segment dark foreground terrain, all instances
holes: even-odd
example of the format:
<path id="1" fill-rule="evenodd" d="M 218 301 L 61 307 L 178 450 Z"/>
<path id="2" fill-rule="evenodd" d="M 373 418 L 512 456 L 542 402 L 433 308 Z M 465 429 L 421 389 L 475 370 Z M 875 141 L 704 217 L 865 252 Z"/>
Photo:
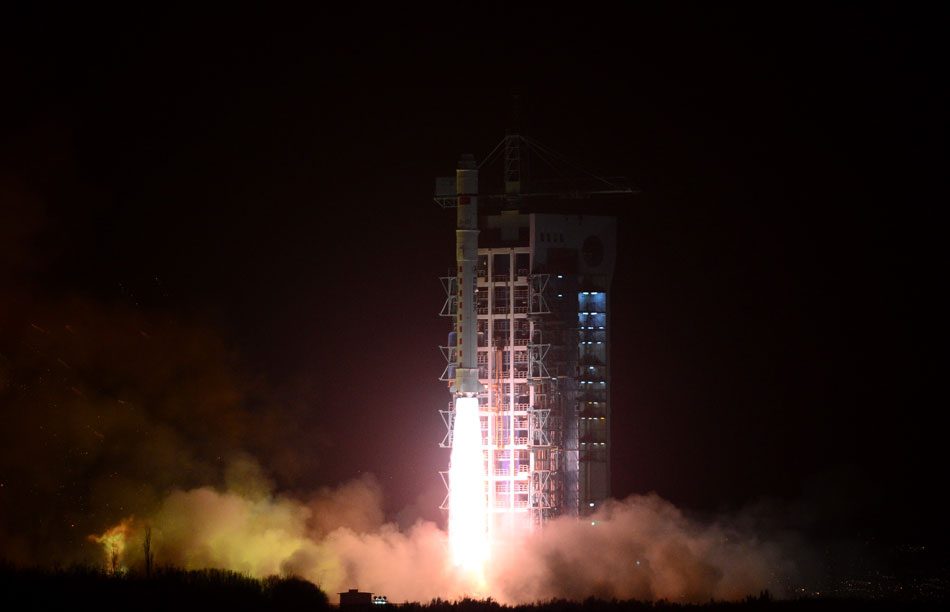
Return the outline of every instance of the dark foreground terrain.
<path id="1" fill-rule="evenodd" d="M 212 569 L 193 571 L 165 568 L 154 571 L 151 576 L 131 572 L 114 574 L 103 570 L 81 567 L 57 570 L 18 569 L 7 566 L 0 569 L 0 610 L 98 610 L 102 612 L 118 610 L 155 611 L 159 610 L 223 612 L 282 610 L 325 610 L 329 607 L 327 595 L 311 582 L 293 577 L 272 577 L 257 579 L 231 571 Z"/>
<path id="2" fill-rule="evenodd" d="M 168 568 L 157 569 L 149 576 L 132 572 L 114 574 L 100 569 L 84 567 L 51 570 L 25 569 L 4 565 L 0 569 L 0 607 L 4 610 L 89 610 L 133 609 L 137 611 L 172 610 L 179 612 L 220 610 L 226 612 L 285 610 L 327 610 L 338 607 L 330 604 L 327 595 L 315 585 L 301 578 L 276 576 L 258 579 L 230 571 L 213 569 L 190 571 Z M 938 599 L 805 597 L 798 599 L 775 600 L 767 592 L 740 602 L 711 602 L 703 604 L 678 604 L 666 602 L 608 601 L 591 599 L 581 602 L 557 600 L 530 605 L 504 606 L 490 600 L 432 601 L 428 603 L 388 604 L 401 609 L 434 612 L 533 612 L 596 612 L 722 610 L 730 611 L 761 610 L 785 612 L 839 610 L 874 611 L 897 610 L 924 611 L 950 609 L 950 602 Z M 364 606 L 378 612 L 384 606 Z M 358 612 L 361 606 L 348 608 Z"/>

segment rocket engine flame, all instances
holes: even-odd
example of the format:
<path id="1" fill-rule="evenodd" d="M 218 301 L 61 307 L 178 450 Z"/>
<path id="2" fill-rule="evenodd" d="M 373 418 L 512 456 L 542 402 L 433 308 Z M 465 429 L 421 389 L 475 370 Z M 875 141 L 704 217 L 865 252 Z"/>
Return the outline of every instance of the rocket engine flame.
<path id="1" fill-rule="evenodd" d="M 449 534 L 450 556 L 452 563 L 470 578 L 476 581 L 479 587 L 484 587 L 484 567 L 488 557 L 488 548 L 486 516 L 485 469 L 481 446 L 481 435 L 477 397 L 456 397 L 453 437 L 449 474 L 450 493 L 449 502 Z"/>

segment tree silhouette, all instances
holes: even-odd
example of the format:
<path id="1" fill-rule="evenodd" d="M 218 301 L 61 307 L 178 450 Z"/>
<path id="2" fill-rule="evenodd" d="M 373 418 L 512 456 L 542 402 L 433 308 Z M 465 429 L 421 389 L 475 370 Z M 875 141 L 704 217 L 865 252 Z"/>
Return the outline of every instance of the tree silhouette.
<path id="1" fill-rule="evenodd" d="M 152 530 L 151 526 L 145 526 L 143 547 L 145 562 L 145 573 L 147 578 L 151 576 L 151 571 L 153 563 L 154 554 L 151 549 Z"/>
<path id="2" fill-rule="evenodd" d="M 117 543 L 112 543 L 110 551 L 110 560 L 111 568 L 113 576 L 117 575 L 118 571 L 119 549 Z"/>

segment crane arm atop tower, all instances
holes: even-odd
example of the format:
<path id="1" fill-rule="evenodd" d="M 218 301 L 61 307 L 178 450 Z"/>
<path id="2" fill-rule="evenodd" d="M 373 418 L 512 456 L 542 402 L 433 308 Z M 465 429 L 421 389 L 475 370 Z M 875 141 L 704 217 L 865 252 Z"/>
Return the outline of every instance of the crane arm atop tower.
<path id="1" fill-rule="evenodd" d="M 640 192 L 624 177 L 608 177 L 595 174 L 574 163 L 532 138 L 516 134 L 508 134 L 477 164 L 480 170 L 492 165 L 499 158 L 504 157 L 504 181 L 503 188 L 478 195 L 484 201 L 495 203 L 506 203 L 517 208 L 520 200 L 530 198 L 585 199 L 593 195 L 613 195 L 634 194 Z M 445 209 L 457 207 L 456 177 L 436 178 L 434 201 Z M 540 161 L 548 172 L 556 175 L 549 178 L 528 178 L 528 164 L 534 160 Z"/>

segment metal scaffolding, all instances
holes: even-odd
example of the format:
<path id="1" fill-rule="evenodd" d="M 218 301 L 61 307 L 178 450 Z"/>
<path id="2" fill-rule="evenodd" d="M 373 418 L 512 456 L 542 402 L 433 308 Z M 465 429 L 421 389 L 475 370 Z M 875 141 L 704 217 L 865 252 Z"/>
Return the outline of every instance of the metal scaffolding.
<path id="1" fill-rule="evenodd" d="M 530 255 L 530 248 L 479 249 L 479 265 L 477 269 L 477 312 L 479 335 L 477 359 L 480 381 L 486 388 L 479 396 L 485 464 L 487 505 L 495 526 L 540 525 L 552 515 L 559 502 L 557 480 L 559 451 L 556 432 L 552 431 L 552 387 L 558 384 L 549 375 L 544 361 L 551 345 L 543 341 L 539 317 L 550 313 L 544 294 L 549 274 L 529 274 L 529 268 L 516 265 Z M 447 363 L 440 380 L 451 382 L 457 365 L 454 339 L 450 333 L 449 343 L 441 348 Z M 450 317 L 455 315 L 454 277 L 442 277 L 446 298 L 440 315 Z M 447 431 L 440 446 L 450 447 L 452 443 L 453 410 L 440 410 Z"/>
<path id="2" fill-rule="evenodd" d="M 477 339 L 459 337 L 460 275 L 441 277 L 445 298 L 440 314 L 454 321 L 446 345 L 440 347 L 446 363 L 440 379 L 456 390 L 457 378 L 468 381 L 468 388 L 485 387 L 477 394 L 481 426 L 485 498 L 490 530 L 539 527 L 555 516 L 583 514 L 609 496 L 609 400 L 608 299 L 615 247 L 613 218 L 565 212 L 563 202 L 595 196 L 629 195 L 635 192 L 625 179 L 599 176 L 583 170 L 535 140 L 510 132 L 478 165 L 479 170 L 503 157 L 502 184 L 489 184 L 476 195 L 495 212 L 480 218 L 474 293 L 464 293 L 463 309 L 472 308 L 477 325 Z M 436 179 L 435 201 L 444 208 L 464 209 L 477 193 L 462 191 L 454 178 Z M 446 430 L 440 446 L 452 447 L 454 405 L 440 411 Z M 529 157 L 557 176 L 549 178 L 529 175 Z M 560 214 L 535 212 L 544 198 L 555 198 Z M 469 347 L 464 349 L 465 367 L 459 363 L 460 346 L 476 344 L 474 365 Z M 448 489 L 448 472 L 440 472 Z M 464 332 L 471 335 L 473 327 L 467 323 Z"/>

